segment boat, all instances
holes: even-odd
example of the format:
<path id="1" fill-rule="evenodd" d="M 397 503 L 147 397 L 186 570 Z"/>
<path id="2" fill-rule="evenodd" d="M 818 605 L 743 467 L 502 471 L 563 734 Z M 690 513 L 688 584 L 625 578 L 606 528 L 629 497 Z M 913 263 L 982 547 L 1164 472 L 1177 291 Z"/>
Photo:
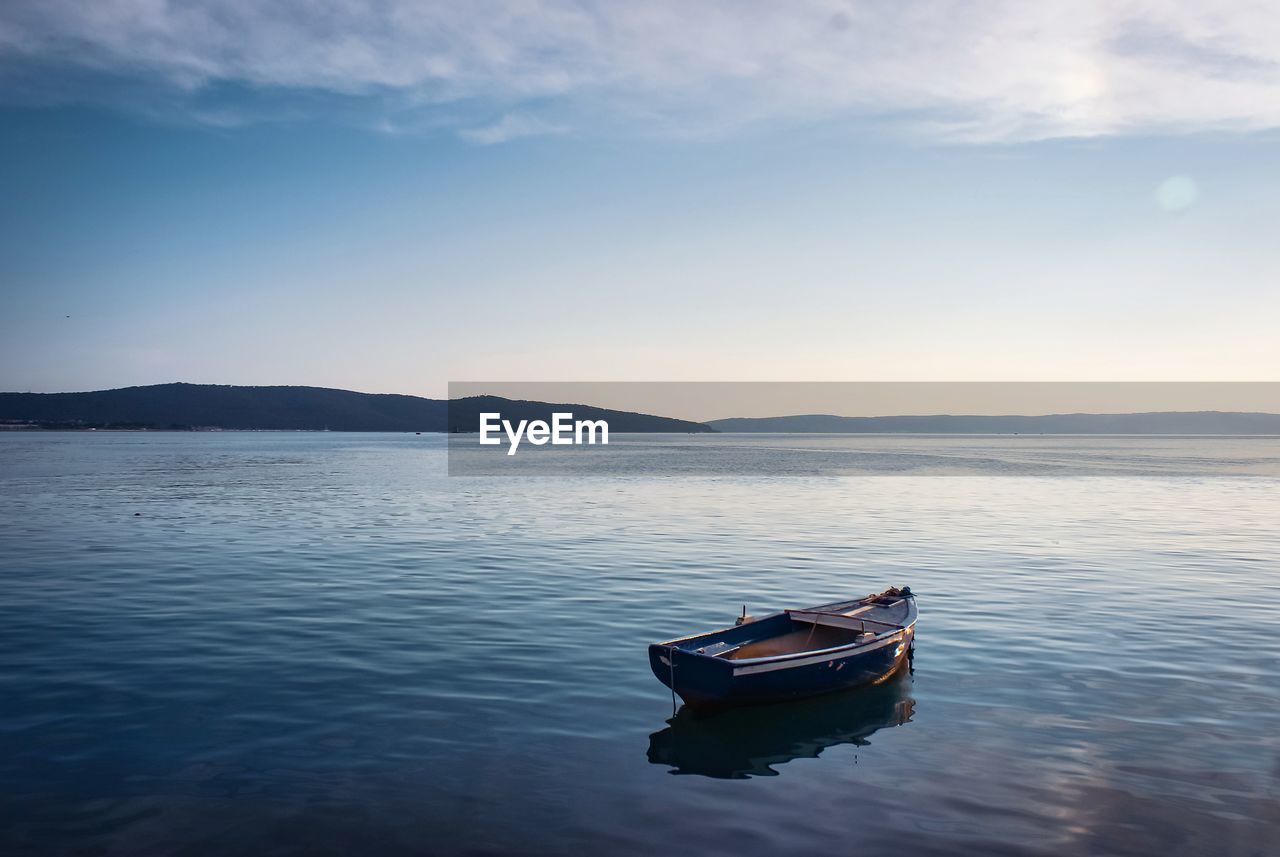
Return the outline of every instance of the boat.
<path id="1" fill-rule="evenodd" d="M 915 597 L 909 587 L 893 588 L 858 599 L 829 603 L 803 609 L 790 609 L 758 618 L 744 616 L 732 627 L 649 645 L 650 665 L 656 677 L 694 710 L 773 702 L 816 695 L 884 681 L 907 663 L 913 641 L 917 612 Z"/>

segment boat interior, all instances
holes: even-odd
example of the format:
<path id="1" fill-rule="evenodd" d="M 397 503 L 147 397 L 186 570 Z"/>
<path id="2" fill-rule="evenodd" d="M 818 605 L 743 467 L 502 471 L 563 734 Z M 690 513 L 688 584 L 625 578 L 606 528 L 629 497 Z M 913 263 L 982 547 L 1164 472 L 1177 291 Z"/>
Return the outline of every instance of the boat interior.
<path id="1" fill-rule="evenodd" d="M 909 620 L 912 608 L 909 599 L 896 596 L 875 596 L 870 598 L 824 605 L 802 610 L 787 610 L 781 615 L 764 621 L 743 625 L 724 635 L 727 639 L 706 643 L 693 650 L 697 653 L 734 660 L 768 657 L 827 649 L 859 643 L 870 643 L 882 636 L 900 630 Z M 756 635 L 743 634 L 754 626 L 758 626 Z"/>
<path id="2" fill-rule="evenodd" d="M 824 626 L 816 623 L 793 620 L 799 627 L 791 631 L 744 644 L 724 653 L 723 657 L 733 660 L 766 657 L 839 647 L 856 643 L 861 633 L 857 630 Z"/>

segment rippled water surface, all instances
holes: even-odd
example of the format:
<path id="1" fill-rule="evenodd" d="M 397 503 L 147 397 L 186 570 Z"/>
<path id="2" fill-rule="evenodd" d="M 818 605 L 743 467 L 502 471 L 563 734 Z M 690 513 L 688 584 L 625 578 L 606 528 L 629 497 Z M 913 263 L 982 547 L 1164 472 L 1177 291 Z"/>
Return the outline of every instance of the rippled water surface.
<path id="1" fill-rule="evenodd" d="M 444 438 L 403 434 L 0 434 L 0 852 L 106 854 L 755 853 L 1270 854 L 1280 836 L 1280 485 L 1280 439 L 984 439 L 632 439 L 638 464 L 606 476 L 566 475 L 514 479 L 446 476 Z M 872 689 L 704 719 L 671 715 L 671 698 L 648 670 L 646 643 L 730 623 L 744 603 L 754 613 L 860 595 L 890 584 L 911 584 L 921 608 L 913 673 Z M 670 466 L 689 455 L 718 455 L 719 476 Z M 805 462 L 772 475 L 752 456 Z"/>

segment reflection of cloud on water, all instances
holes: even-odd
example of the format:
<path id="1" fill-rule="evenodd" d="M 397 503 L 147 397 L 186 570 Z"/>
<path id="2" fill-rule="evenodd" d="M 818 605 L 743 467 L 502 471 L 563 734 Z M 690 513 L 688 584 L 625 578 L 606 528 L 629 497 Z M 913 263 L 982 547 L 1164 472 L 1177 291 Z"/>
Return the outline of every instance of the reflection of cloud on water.
<path id="1" fill-rule="evenodd" d="M 910 696 L 911 677 L 906 669 L 883 684 L 810 699 L 773 705 L 736 709 L 700 718 L 684 707 L 666 728 L 650 735 L 649 762 L 670 766 L 675 774 L 695 774 L 717 778 L 742 778 L 779 775 L 773 768 L 799 758 L 816 758 L 827 748 L 841 744 L 868 745 L 867 738 L 879 730 L 910 722 L 916 701 Z"/>
<path id="2" fill-rule="evenodd" d="M 1085 774 L 1077 776 L 1055 775 L 1043 785 L 1059 799 L 1063 809 L 1059 816 L 1065 836 L 1062 853 L 1133 855 L 1160 853 L 1243 855 L 1272 853 L 1280 812 L 1280 798 L 1273 787 L 1280 778 L 1280 770 L 1270 775 L 1241 765 L 1241 760 L 1222 757 L 1217 768 L 1171 753 L 1165 755 L 1157 751 L 1121 761 L 1105 758 L 1106 748 L 1086 743 L 1079 754 L 1090 763 Z M 1123 725 L 1135 729 L 1151 725 L 1132 722 Z"/>

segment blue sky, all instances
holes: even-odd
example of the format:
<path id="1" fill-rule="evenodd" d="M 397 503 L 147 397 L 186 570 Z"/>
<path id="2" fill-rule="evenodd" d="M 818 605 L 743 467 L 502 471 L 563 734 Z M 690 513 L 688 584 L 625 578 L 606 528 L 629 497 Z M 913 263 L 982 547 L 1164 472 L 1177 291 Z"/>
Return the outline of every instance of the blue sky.
<path id="1" fill-rule="evenodd" d="M 446 380 L 1275 380 L 1280 363 L 1280 257 L 1274 248 L 1280 80 L 1271 17 L 1225 6 L 1213 15 L 1145 2 L 1080 13 L 1063 6 L 847 3 L 701 4 L 483 3 L 460 10 L 437 4 L 292 4 L 103 2 L 92 8 L 19 0 L 0 11 L 0 278 L 0 389 L 58 391 L 162 382 L 287 383 L 443 395 Z"/>

